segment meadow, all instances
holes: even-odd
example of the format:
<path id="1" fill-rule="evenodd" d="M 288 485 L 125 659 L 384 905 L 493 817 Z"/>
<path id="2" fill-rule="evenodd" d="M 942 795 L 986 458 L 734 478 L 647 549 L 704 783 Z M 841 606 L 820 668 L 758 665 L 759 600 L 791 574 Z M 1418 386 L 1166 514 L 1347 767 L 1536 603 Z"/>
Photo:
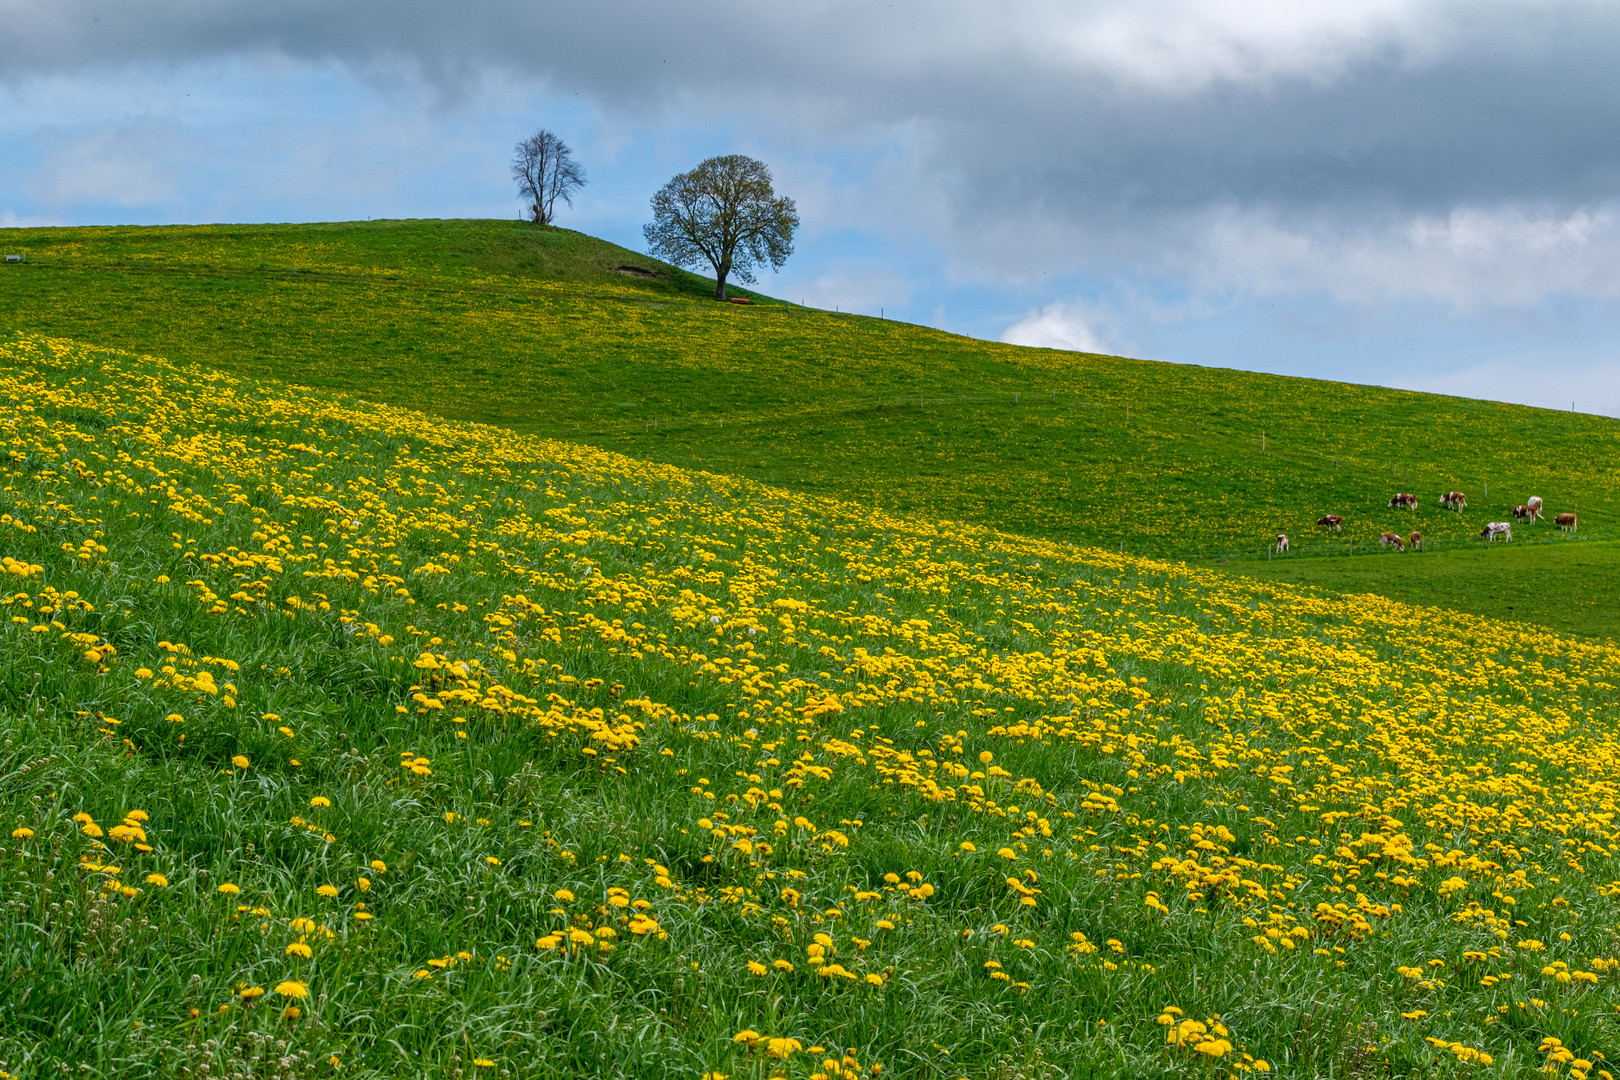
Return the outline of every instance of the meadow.
<path id="1" fill-rule="evenodd" d="M 682 1077 L 1477 1076 L 1607 1078 L 1620 1014 L 1620 757 L 1615 646 L 1431 608 L 1230 576 L 1176 562 L 942 521 L 439 416 L 35 335 L 0 343 L 0 574 L 0 813 L 1 1071 L 10 1076 L 663 1076 Z"/>
<path id="2" fill-rule="evenodd" d="M 1380 531 L 1421 529 L 1431 549 L 1423 566 L 1445 577 L 1450 551 L 1474 548 L 1482 522 L 1503 519 L 1531 493 L 1582 516 L 1581 539 L 1620 539 L 1615 495 L 1620 426 L 1605 418 L 1360 386 L 1008 346 L 869 317 L 805 309 L 749 292 L 751 306 L 713 304 L 704 280 L 579 233 L 495 220 L 0 231 L 0 245 L 29 259 L 0 273 L 0 328 L 62 336 L 285 381 L 791 489 L 1055 540 L 1236 568 L 1257 563 L 1278 531 L 1295 539 L 1294 576 L 1337 586 L 1343 569 L 1325 556 L 1351 550 L 1316 536 L 1313 522 L 1325 512 L 1345 515 L 1347 536 L 1369 553 Z M 1545 527 L 1516 534 L 1525 560 L 1557 586 L 1517 604 L 1508 572 L 1497 589 L 1440 588 L 1459 609 L 1507 618 L 1535 617 L 1562 631 L 1615 635 L 1620 623 L 1606 608 L 1582 614 L 1589 596 L 1613 596 L 1620 582 L 1619 548 L 1599 545 L 1573 578 L 1554 549 L 1572 541 Z M 1400 584 L 1421 570 L 1382 568 L 1355 579 L 1400 598 L 1424 593 Z M 1442 491 L 1466 490 L 1471 509 L 1457 516 L 1435 505 Z M 1421 496 L 1416 516 L 1386 509 L 1397 489 Z"/>

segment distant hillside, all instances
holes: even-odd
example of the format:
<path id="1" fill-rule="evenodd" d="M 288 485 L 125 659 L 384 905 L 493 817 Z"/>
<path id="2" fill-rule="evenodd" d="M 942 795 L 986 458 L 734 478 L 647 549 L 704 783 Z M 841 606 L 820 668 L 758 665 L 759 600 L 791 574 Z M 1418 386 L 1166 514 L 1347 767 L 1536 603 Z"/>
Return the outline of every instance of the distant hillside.
<path id="1" fill-rule="evenodd" d="M 753 306 L 714 303 L 704 280 L 583 234 L 503 221 L 399 221 L 316 225 L 0 230 L 0 244 L 28 259 L 0 270 L 0 327 L 58 335 L 327 388 L 664 461 L 1042 537 L 1196 560 L 1261 558 L 1274 534 L 1287 531 L 1305 554 L 1368 550 L 1383 529 L 1424 531 L 1432 549 L 1477 545 L 1476 530 L 1534 492 L 1553 510 L 1578 509 L 1584 538 L 1620 537 L 1614 492 L 1620 424 L 1608 419 L 1362 386 L 1007 346 L 876 319 L 809 310 L 752 294 Z M 1318 539 L 1312 522 L 1326 511 L 1345 515 L 1345 538 Z M 1469 493 L 1469 513 L 1455 516 L 1434 505 L 1452 487 Z M 1421 496 L 1415 516 L 1385 508 L 1396 489 Z M 1536 539 L 1566 541 L 1543 526 Z"/>

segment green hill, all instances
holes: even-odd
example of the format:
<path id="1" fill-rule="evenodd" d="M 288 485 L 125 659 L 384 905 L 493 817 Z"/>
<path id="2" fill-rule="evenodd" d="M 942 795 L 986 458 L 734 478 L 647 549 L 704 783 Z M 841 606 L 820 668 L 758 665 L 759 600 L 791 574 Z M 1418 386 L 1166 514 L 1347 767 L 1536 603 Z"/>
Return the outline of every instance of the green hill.
<path id="1" fill-rule="evenodd" d="M 1361 386 L 997 345 L 905 324 L 799 308 L 752 294 L 753 306 L 713 303 L 702 280 L 585 235 L 507 221 L 415 221 L 312 225 L 0 230 L 0 246 L 28 257 L 0 271 L 0 327 L 69 337 L 327 389 L 719 473 L 1040 537 L 1342 583 L 1421 601 L 1435 596 L 1429 569 L 1373 570 L 1335 555 L 1370 551 L 1381 530 L 1423 531 L 1437 575 L 1448 549 L 1477 548 L 1476 530 L 1533 493 L 1582 516 L 1581 539 L 1620 538 L 1615 494 L 1620 425 L 1608 419 Z M 1489 587 L 1445 587 L 1455 606 L 1593 634 L 1616 632 L 1614 596 L 1617 567 L 1607 544 L 1548 573 L 1560 587 L 1516 598 L 1514 582 L 1539 553 L 1464 562 Z M 1263 562 L 1267 543 L 1280 531 L 1294 538 L 1295 556 L 1286 569 Z M 1516 548 L 1570 542 L 1545 526 L 1519 532 Z M 1329 511 L 1346 517 L 1345 538 L 1319 537 L 1312 522 Z M 1437 495 L 1455 487 L 1470 494 L 1466 515 L 1439 510 Z M 1398 489 L 1421 496 L 1417 515 L 1388 511 L 1384 502 Z"/>
<path id="2" fill-rule="evenodd" d="M 830 1080 L 1600 1076 L 1620 1030 L 1620 647 L 1373 597 L 1347 597 L 803 494 L 485 426 L 38 336 L 0 341 L 0 1064 L 10 1076 L 217 1078 L 586 1077 Z"/>

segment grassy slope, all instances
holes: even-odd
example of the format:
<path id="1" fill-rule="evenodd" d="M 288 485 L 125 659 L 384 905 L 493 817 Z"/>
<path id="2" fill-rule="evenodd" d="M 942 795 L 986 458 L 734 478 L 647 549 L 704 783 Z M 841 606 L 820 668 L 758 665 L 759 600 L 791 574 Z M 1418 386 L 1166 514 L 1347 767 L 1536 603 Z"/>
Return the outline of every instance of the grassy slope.
<path id="1" fill-rule="evenodd" d="M 1507 546 L 1453 551 L 1438 559 L 1423 554 L 1361 558 L 1287 559 L 1233 563 L 1232 568 L 1259 579 L 1315 585 L 1345 593 L 1373 592 L 1409 603 L 1480 613 L 1552 627 L 1563 633 L 1616 637 L 1616 606 L 1620 597 L 1620 545 L 1611 540 L 1554 546 Z"/>
<path id="2" fill-rule="evenodd" d="M 1435 553 L 1473 544 L 1472 532 L 1532 492 L 1583 514 L 1583 538 L 1620 536 L 1614 484 L 1620 426 L 1606 419 L 1348 385 L 1002 346 L 901 324 L 764 303 L 750 308 L 710 303 L 703 280 L 665 268 L 656 282 L 623 277 L 613 267 L 658 263 L 580 234 L 510 222 L 444 222 L 0 231 L 0 247 L 28 252 L 29 263 L 0 273 L 0 326 L 59 334 L 293 381 L 622 451 L 633 455 L 1053 538 L 1192 559 L 1255 558 L 1275 531 L 1305 537 L 1318 514 L 1338 511 L 1365 542 L 1384 528 L 1423 529 Z M 1614 595 L 1620 565 L 1597 561 L 1613 548 L 1596 548 L 1575 593 Z M 1476 507 L 1461 520 L 1432 506 L 1438 491 L 1464 488 Z M 1459 590 L 1463 610 L 1507 615 L 1494 590 Z M 1383 509 L 1393 489 L 1416 490 L 1425 503 L 1415 519 Z M 1556 627 L 1615 630 L 1600 620 L 1569 621 L 1555 602 L 1539 613 Z M 1297 561 L 1293 574 L 1336 582 L 1340 569 Z M 1374 588 L 1382 574 L 1359 570 Z"/>
<path id="3" fill-rule="evenodd" d="M 0 1068 L 25 1077 L 589 1076 L 924 1080 L 1160 1076 L 1275 1076 L 1565 1077 L 1619 1041 L 1620 649 L 1369 598 L 1336 598 L 1114 553 L 958 528 L 485 428 L 71 345 L 26 339 L 0 346 L 0 878 Z M 784 1059 L 761 1036 L 797 1042 Z"/>

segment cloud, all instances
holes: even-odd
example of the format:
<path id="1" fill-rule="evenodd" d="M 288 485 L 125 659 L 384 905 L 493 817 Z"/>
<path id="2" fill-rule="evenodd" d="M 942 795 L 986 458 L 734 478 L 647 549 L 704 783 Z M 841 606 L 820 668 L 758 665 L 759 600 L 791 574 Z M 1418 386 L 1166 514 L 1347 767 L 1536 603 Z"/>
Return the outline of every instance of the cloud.
<path id="1" fill-rule="evenodd" d="M 1502 307 L 1527 308 L 1555 294 L 1607 299 L 1620 298 L 1620 204 L 1607 202 L 1573 207 L 1458 206 L 1443 214 L 1418 214 L 1386 222 L 1361 225 L 1332 220 L 1286 222 L 1265 211 L 1221 210 L 1210 215 L 1195 243 L 1179 256 L 1187 273 L 1206 288 L 1263 295 L 1296 295 L 1320 290 L 1346 303 L 1370 305 L 1392 300 L 1432 300 L 1459 309 Z"/>
<path id="2" fill-rule="evenodd" d="M 1092 324 L 1093 317 L 1088 306 L 1080 303 L 1056 302 L 1027 315 L 1003 332 L 1001 340 L 1011 344 L 1092 353 L 1110 353 Z"/>

